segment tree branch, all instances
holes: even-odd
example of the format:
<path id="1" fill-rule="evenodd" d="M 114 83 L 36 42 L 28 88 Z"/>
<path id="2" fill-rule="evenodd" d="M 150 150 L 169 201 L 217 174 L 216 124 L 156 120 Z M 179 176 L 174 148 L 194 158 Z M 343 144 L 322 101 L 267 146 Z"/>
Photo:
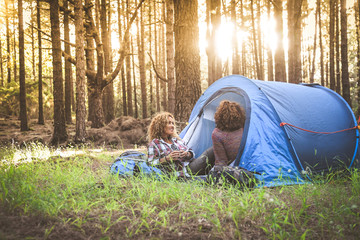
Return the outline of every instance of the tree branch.
<path id="1" fill-rule="evenodd" d="M 30 25 L 32 24 L 27 23 L 28 25 L 38 31 L 39 31 L 45 35 L 51 38 L 51 35 L 45 32 L 40 29 L 37 28 L 37 27 Z M 73 47 L 76 47 L 76 45 L 68 41 L 61 39 L 60 39 L 61 41 L 66 43 Z"/>
<path id="2" fill-rule="evenodd" d="M 137 6 L 131 18 L 127 27 L 122 41 L 120 46 L 121 46 L 119 53 L 120 54 L 119 59 L 117 63 L 117 65 L 113 72 L 109 74 L 104 78 L 103 87 L 104 88 L 114 80 L 120 71 L 124 60 L 127 55 L 127 52 L 124 46 L 125 46 L 125 43 L 127 43 L 129 36 L 130 28 L 136 17 L 138 12 L 138 9 L 141 7 L 142 3 L 146 0 L 141 0 L 139 4 Z"/>
<path id="3" fill-rule="evenodd" d="M 161 76 L 158 72 L 155 66 L 155 64 L 149 52 L 148 54 L 152 63 L 153 68 L 156 75 L 159 79 L 167 83 L 168 83 L 168 79 Z"/>

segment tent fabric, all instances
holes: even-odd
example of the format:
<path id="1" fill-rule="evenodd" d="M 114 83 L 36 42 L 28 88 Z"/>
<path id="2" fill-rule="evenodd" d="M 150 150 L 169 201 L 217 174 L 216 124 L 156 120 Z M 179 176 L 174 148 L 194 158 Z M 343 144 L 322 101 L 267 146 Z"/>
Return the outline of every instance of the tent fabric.
<path id="1" fill-rule="evenodd" d="M 229 100 L 238 102 L 246 110 L 246 118 L 243 137 L 238 154 L 232 165 L 242 167 L 248 170 L 261 173 L 259 179 L 266 185 L 271 186 L 283 184 L 303 183 L 306 179 L 306 173 L 314 173 L 338 169 L 352 166 L 357 154 L 358 138 L 359 134 L 357 129 L 331 134 L 322 134 L 314 132 L 332 132 L 355 127 L 357 125 L 355 117 L 351 109 L 341 96 L 333 91 L 319 85 L 294 84 L 279 82 L 273 82 L 249 79 L 239 75 L 231 75 L 215 82 L 204 92 L 195 105 L 189 119 L 189 123 L 179 135 L 194 151 L 197 157 L 208 148 L 212 146 L 211 135 L 215 127 L 214 116 L 217 107 L 222 100 Z M 281 126 L 282 121 L 313 132 L 308 132 L 287 125 Z"/>

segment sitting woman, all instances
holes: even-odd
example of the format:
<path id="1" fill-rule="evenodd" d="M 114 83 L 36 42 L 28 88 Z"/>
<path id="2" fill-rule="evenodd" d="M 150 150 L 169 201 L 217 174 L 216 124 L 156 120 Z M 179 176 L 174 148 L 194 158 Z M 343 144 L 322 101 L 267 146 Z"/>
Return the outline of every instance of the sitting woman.
<path id="1" fill-rule="evenodd" d="M 202 175 L 207 173 L 212 167 L 215 160 L 212 148 L 210 148 L 202 153 L 197 159 L 194 160 L 195 154 L 184 142 L 178 135 L 176 131 L 175 120 L 172 114 L 167 112 L 163 112 L 155 116 L 150 123 L 148 130 L 148 140 L 150 140 L 148 148 L 148 161 L 153 164 L 159 164 L 160 168 L 166 172 L 177 171 L 182 171 L 185 166 L 184 162 L 189 162 L 187 169 L 188 172 L 194 175 Z M 183 176 L 183 171 L 179 174 Z"/>
<path id="2" fill-rule="evenodd" d="M 162 112 L 164 113 L 157 114 L 152 120 L 149 126 L 148 131 L 148 139 L 150 142 L 148 148 L 148 161 L 153 164 L 161 164 L 161 168 L 167 172 L 172 171 L 181 171 L 184 166 L 184 162 L 188 162 L 192 160 L 194 156 L 194 152 L 190 149 L 178 135 L 176 131 L 175 120 L 173 114 L 166 112 Z"/>
<path id="3" fill-rule="evenodd" d="M 223 100 L 218 107 L 214 116 L 215 120 L 216 127 L 213 131 L 212 136 L 213 145 L 213 149 L 215 157 L 215 166 L 226 166 L 233 162 L 237 156 L 243 133 L 245 120 L 245 112 L 243 108 L 237 103 L 226 100 Z"/>

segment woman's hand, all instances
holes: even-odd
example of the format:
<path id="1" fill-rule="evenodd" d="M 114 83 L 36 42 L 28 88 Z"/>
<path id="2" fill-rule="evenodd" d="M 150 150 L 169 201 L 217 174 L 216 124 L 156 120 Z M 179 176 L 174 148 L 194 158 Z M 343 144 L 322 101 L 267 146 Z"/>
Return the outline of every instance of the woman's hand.
<path id="1" fill-rule="evenodd" d="M 182 159 L 190 159 L 192 155 L 189 151 L 181 151 L 181 154 L 180 155 Z"/>
<path id="2" fill-rule="evenodd" d="M 175 151 L 171 152 L 168 156 L 168 158 L 171 162 L 172 159 L 172 161 L 181 160 L 182 156 L 182 152 L 184 151 Z"/>

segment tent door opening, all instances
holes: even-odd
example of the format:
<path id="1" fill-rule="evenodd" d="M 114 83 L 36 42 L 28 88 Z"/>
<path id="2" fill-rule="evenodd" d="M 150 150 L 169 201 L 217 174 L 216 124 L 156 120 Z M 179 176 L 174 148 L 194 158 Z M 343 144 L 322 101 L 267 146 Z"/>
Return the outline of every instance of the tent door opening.
<path id="1" fill-rule="evenodd" d="M 246 142 L 247 130 L 249 125 L 251 108 L 250 107 L 250 103 L 248 95 L 243 90 L 239 88 L 230 87 L 228 88 L 223 88 L 213 93 L 213 95 L 206 101 L 196 117 L 193 121 L 189 123 L 188 129 L 183 139 L 193 150 L 196 156 L 200 156 L 205 150 L 212 146 L 212 141 L 211 136 L 215 126 L 214 114 L 215 114 L 217 108 L 222 100 L 227 100 L 236 102 L 240 104 L 245 110 L 246 114 L 246 118 L 243 136 L 242 141 L 240 145 L 239 152 L 237 159 L 240 157 L 243 150 Z"/>

